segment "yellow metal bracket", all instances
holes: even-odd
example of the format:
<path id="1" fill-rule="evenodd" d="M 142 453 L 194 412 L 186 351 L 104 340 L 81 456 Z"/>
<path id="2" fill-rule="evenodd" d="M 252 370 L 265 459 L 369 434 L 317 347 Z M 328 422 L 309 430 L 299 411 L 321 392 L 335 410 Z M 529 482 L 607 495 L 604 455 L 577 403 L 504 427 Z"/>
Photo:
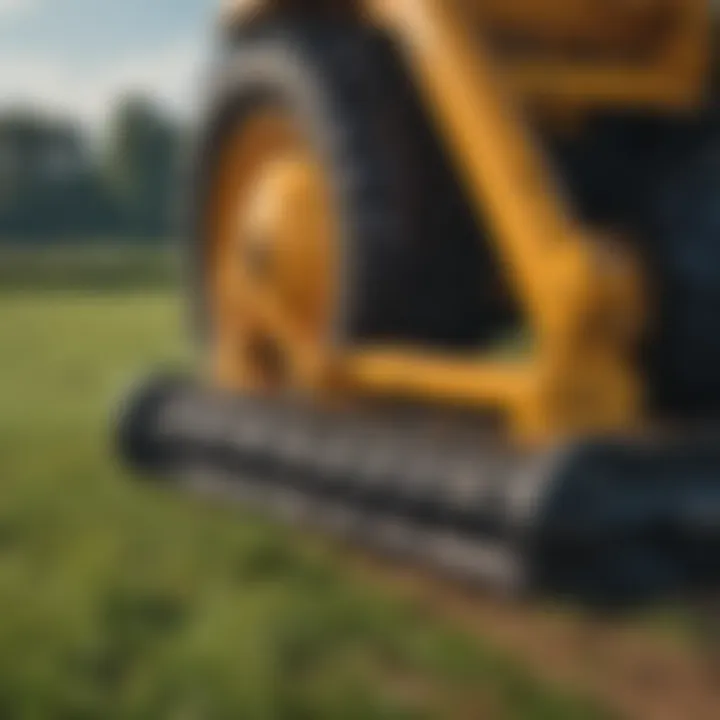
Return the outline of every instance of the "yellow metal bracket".
<path id="1" fill-rule="evenodd" d="M 476 360 L 472 372 L 448 360 L 443 369 L 456 381 L 423 382 L 444 372 L 436 361 L 431 374 L 420 358 L 407 357 L 404 374 L 397 371 L 397 358 L 382 371 L 380 362 L 373 363 L 374 373 L 358 373 L 357 380 L 389 385 L 388 377 L 398 378 L 397 385 L 409 385 L 408 377 L 418 377 L 415 390 L 420 393 L 424 385 L 430 395 L 450 388 L 480 404 L 504 404 L 519 434 L 535 437 L 555 437 L 564 433 L 634 426 L 642 412 L 642 392 L 631 353 L 643 320 L 641 285 L 634 260 L 621 248 L 585 234 L 573 217 L 539 149 L 518 112 L 516 99 L 508 95 L 491 57 L 476 36 L 470 36 L 453 4 L 435 0 L 375 0 L 372 5 L 374 19 L 394 32 L 441 131 L 481 220 L 490 224 L 499 262 L 508 274 L 523 303 L 537 339 L 536 355 L 523 367 L 521 383 L 515 366 L 499 373 L 497 361 Z"/>
<path id="2" fill-rule="evenodd" d="M 482 354 L 462 357 L 437 355 L 416 349 L 370 348 L 340 351 L 321 348 L 328 386 L 338 383 L 346 390 L 469 405 L 503 411 L 519 436 L 536 440 L 556 439 L 563 435 L 635 428 L 644 417 L 644 394 L 635 353 L 645 320 L 643 276 L 628 245 L 590 232 L 577 221 L 521 109 L 524 103 L 546 95 L 561 108 L 606 103 L 624 106 L 637 102 L 680 107 L 690 105 L 699 97 L 706 58 L 707 0 L 686 0 L 683 24 L 662 63 L 632 71 L 618 65 L 579 68 L 533 64 L 508 68 L 499 61 L 482 26 L 468 22 L 468 4 L 447 0 L 361 0 L 365 19 L 389 31 L 397 41 L 482 224 L 489 228 L 498 263 L 518 295 L 536 341 L 530 358 L 504 361 Z M 290 0 L 232 0 L 225 5 L 234 19 L 285 6 L 301 7 Z M 338 8 L 343 3 L 323 3 Z"/>

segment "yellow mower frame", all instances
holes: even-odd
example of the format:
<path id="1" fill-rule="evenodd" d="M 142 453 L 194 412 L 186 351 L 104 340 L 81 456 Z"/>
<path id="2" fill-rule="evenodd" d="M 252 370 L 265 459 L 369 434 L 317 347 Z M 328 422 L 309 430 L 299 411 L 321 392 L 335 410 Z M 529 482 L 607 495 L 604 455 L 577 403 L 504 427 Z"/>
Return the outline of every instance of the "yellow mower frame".
<path id="1" fill-rule="evenodd" d="M 519 438 L 537 442 L 590 432 L 631 431 L 642 423 L 646 413 L 643 381 L 634 355 L 646 323 L 646 292 L 640 264 L 626 243 L 596 234 L 576 221 L 520 109 L 522 103 L 555 116 L 573 119 L 595 106 L 654 107 L 682 112 L 694 108 L 702 98 L 708 60 L 709 8 L 708 0 L 657 0 L 671 20 L 658 24 L 660 40 L 643 44 L 643 52 L 630 52 L 638 44 L 614 31 L 618 20 L 609 9 L 600 20 L 587 12 L 592 0 L 540 2 L 533 0 L 478 0 L 473 3 L 442 0 L 364 0 L 357 2 L 296 3 L 291 0 L 232 0 L 224 4 L 223 23 L 249 23 L 267 13 L 313 8 L 330 13 L 352 12 L 391 33 L 402 50 L 479 219 L 490 228 L 497 255 L 528 320 L 533 339 L 533 351 L 527 358 L 500 358 L 489 354 L 455 355 L 392 347 L 349 349 L 307 346 L 271 296 L 245 290 L 255 313 L 290 352 L 303 357 L 304 367 L 312 368 L 314 389 L 341 389 L 357 395 L 399 396 L 417 400 L 465 405 L 502 412 Z M 534 30 L 539 55 L 521 56 L 498 53 L 494 40 L 507 29 Z M 553 34 L 555 28 L 570 38 L 584 31 L 597 42 L 597 57 L 579 59 Z M 306 212 L 298 232 L 311 232 L 322 220 Z"/>

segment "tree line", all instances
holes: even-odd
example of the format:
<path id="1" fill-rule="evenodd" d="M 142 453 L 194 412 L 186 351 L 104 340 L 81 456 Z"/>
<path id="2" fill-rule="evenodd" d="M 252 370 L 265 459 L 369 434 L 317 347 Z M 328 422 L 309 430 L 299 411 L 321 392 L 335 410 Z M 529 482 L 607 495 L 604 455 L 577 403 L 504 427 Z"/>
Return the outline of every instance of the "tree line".
<path id="1" fill-rule="evenodd" d="M 76 121 L 25 110 L 8 111 L 0 115 L 0 243 L 53 243 L 91 240 L 160 242 L 173 234 L 175 220 L 175 200 L 181 161 L 182 131 L 181 124 L 148 99 L 140 96 L 127 96 L 118 103 L 102 135 L 96 136 Z"/>

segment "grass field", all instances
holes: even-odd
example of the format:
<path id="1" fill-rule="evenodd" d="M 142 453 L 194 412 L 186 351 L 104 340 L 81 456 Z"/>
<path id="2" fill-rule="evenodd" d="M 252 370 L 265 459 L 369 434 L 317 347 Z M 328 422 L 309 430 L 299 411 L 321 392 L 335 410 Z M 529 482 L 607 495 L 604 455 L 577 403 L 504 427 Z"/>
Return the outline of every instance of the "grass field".
<path id="1" fill-rule="evenodd" d="M 35 290 L 46 292 L 56 291 L 91 292 L 100 290 L 105 293 L 114 290 L 155 290 L 172 286 L 178 274 L 178 247 L 157 244 L 151 248 L 134 245 L 126 247 L 107 246 L 99 243 L 93 244 L 55 246 L 39 249 L 18 244 L 12 245 L 0 243 L 0 290 L 5 293 Z"/>
<path id="2" fill-rule="evenodd" d="M 145 368 L 183 358 L 178 305 L 169 286 L 152 291 L 147 270 L 134 285 L 131 271 L 97 271 L 63 259 L 38 262 L 20 258 L 24 274 L 0 274 L 0 718 L 137 718 L 182 720 L 304 718 L 592 718 L 601 714 L 566 689 L 539 684 L 527 669 L 414 604 L 387 596 L 380 587 L 369 587 L 344 564 L 342 552 L 246 516 L 236 509 L 213 506 L 137 486 L 113 462 L 108 440 L 108 413 L 120 390 Z M 91 282 L 108 274 L 123 282 Z"/>

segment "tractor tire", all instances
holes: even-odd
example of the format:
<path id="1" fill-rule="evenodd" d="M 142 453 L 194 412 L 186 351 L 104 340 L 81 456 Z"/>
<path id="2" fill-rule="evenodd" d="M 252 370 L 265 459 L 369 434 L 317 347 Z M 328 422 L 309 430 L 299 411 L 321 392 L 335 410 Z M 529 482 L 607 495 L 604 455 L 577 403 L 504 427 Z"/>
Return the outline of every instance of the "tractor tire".
<path id="1" fill-rule="evenodd" d="M 682 140 L 671 156 L 651 193 L 648 211 L 649 238 L 658 303 L 656 329 L 649 342 L 649 361 L 657 405 L 668 414 L 698 419 L 720 419 L 720 202 L 720 128 L 700 127 Z"/>
<path id="2" fill-rule="evenodd" d="M 316 152 L 327 173 L 342 231 L 337 241 L 341 261 L 332 337 L 337 345 L 388 340 L 440 346 L 473 347 L 490 334 L 499 317 L 494 268 L 480 240 L 480 232 L 395 46 L 376 30 L 352 24 L 279 19 L 236 39 L 220 63 L 198 144 L 192 204 L 191 268 L 192 305 L 200 332 L 206 338 L 210 323 L 205 278 L 207 218 L 212 181 L 227 134 L 259 109 L 270 104 L 289 112 Z"/>

